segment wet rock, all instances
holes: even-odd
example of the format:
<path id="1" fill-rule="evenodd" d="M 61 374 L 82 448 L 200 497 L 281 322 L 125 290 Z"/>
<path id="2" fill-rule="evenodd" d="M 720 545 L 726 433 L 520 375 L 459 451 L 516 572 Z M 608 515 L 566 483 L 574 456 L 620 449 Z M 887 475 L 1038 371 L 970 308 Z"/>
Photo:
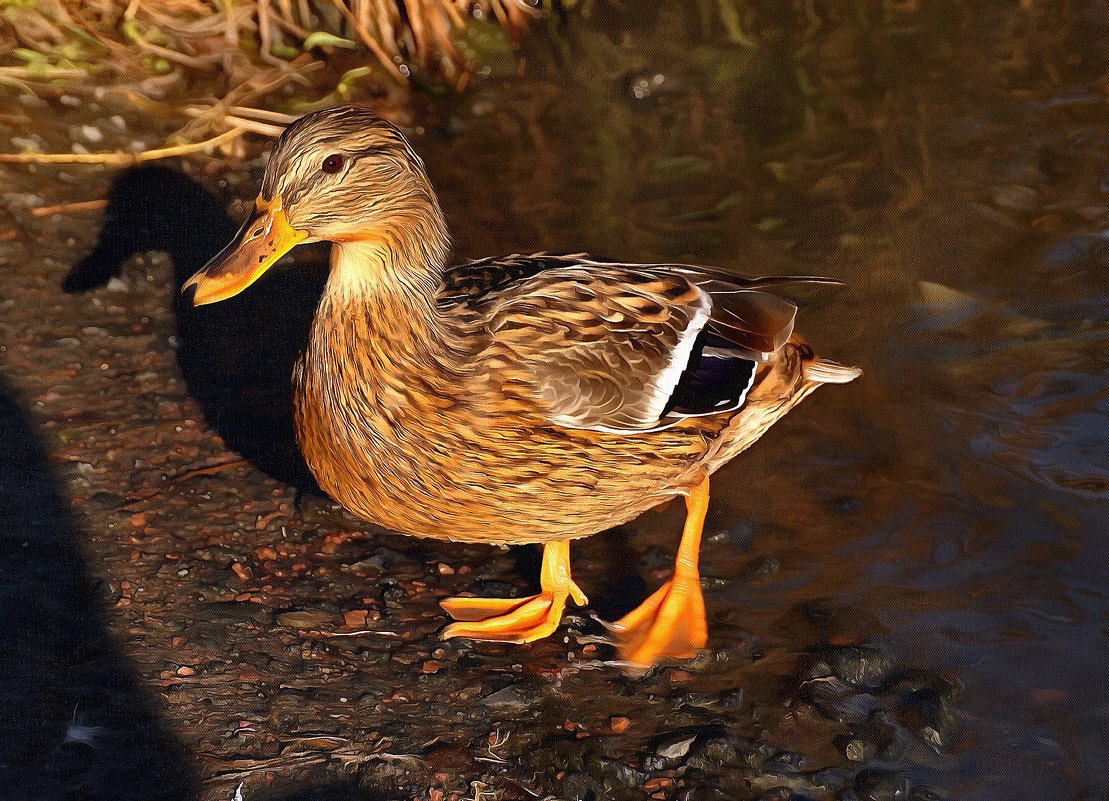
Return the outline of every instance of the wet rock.
<path id="1" fill-rule="evenodd" d="M 860 737 L 840 736 L 835 741 L 837 746 L 847 759 L 854 762 L 859 762 L 871 759 L 875 754 L 877 750 L 875 744 Z"/>
<path id="2" fill-rule="evenodd" d="M 880 700 L 867 693 L 859 693 L 851 686 L 834 676 L 814 677 L 804 682 L 801 689 L 801 696 L 827 717 L 840 722 L 862 722 L 874 711 L 880 707 Z"/>
<path id="3" fill-rule="evenodd" d="M 704 757 L 721 766 L 738 766 L 750 764 L 749 756 L 756 751 L 753 747 L 744 748 L 743 744 L 732 739 L 714 738 L 704 743 L 703 752 Z"/>
<path id="4" fill-rule="evenodd" d="M 214 621 L 223 621 L 235 623 L 246 623 L 269 624 L 273 619 L 273 612 L 259 604 L 235 601 L 217 601 L 203 604 L 202 609 L 196 616 L 200 619 Z"/>
<path id="5" fill-rule="evenodd" d="M 115 493 L 103 491 L 98 491 L 88 498 L 87 505 L 93 509 L 104 511 L 111 511 L 117 509 L 123 502 L 123 497 Z"/>
<path id="6" fill-rule="evenodd" d="M 906 779 L 898 774 L 878 769 L 868 769 L 863 771 L 856 777 L 854 789 L 856 797 L 861 801 L 908 801 L 908 783 Z"/>
<path id="7" fill-rule="evenodd" d="M 122 596 L 122 593 L 117 582 L 102 581 L 98 581 L 95 586 L 95 590 L 98 597 L 106 604 L 110 606 L 116 604 Z"/>
<path id="8" fill-rule="evenodd" d="M 769 773 L 793 774 L 801 772 L 803 770 L 805 763 L 804 757 L 797 753 L 786 751 L 781 751 L 776 753 L 761 766 L 761 769 Z"/>
<path id="9" fill-rule="evenodd" d="M 381 556 L 376 555 L 371 557 L 342 567 L 345 572 L 349 572 L 357 576 L 368 576 L 383 573 L 386 568 L 384 560 Z"/>
<path id="10" fill-rule="evenodd" d="M 889 678 L 896 665 L 896 659 L 885 650 L 871 646 L 856 646 L 837 649 L 830 656 L 828 661 L 835 675 L 843 681 L 856 687 L 874 689 L 882 687 Z"/>
<path id="11" fill-rule="evenodd" d="M 295 610 L 277 614 L 276 621 L 279 625 L 300 630 L 316 629 L 325 624 L 334 621 L 333 616 L 325 612 L 310 610 Z"/>
<path id="12" fill-rule="evenodd" d="M 600 759 L 597 764 L 604 775 L 611 778 L 612 782 L 605 781 L 606 785 L 614 783 L 618 786 L 624 788 L 636 788 L 642 786 L 650 775 L 644 771 L 636 769 L 619 760 Z"/>
<path id="13" fill-rule="evenodd" d="M 741 687 L 725 692 L 688 692 L 685 697 L 685 703 L 691 706 L 703 709 L 735 711 L 742 707 L 744 695 Z"/>
<path id="14" fill-rule="evenodd" d="M 955 714 L 955 705 L 961 695 L 961 688 L 943 678 L 928 674 L 914 673 L 902 679 L 892 690 L 900 694 L 902 709 L 898 717 L 906 726 L 937 752 L 948 750 L 955 740 L 957 725 Z"/>
<path id="15" fill-rule="evenodd" d="M 536 693 L 521 686 L 508 686 L 494 692 L 481 699 L 481 703 L 487 706 L 504 709 L 525 709 L 531 706 L 537 697 Z"/>
<path id="16" fill-rule="evenodd" d="M 403 603 L 407 597 L 407 594 L 403 588 L 395 584 L 391 586 L 385 586 L 382 590 L 382 600 L 388 608 L 398 609 L 403 607 Z"/>
<path id="17" fill-rule="evenodd" d="M 947 801 L 948 796 L 936 788 L 928 785 L 917 785 L 912 788 L 909 794 L 909 801 Z"/>
<path id="18" fill-rule="evenodd" d="M 744 582 L 751 583 L 766 578 L 775 574 L 780 569 L 780 561 L 772 556 L 764 556 L 751 565 L 743 574 L 742 579 Z"/>
<path id="19" fill-rule="evenodd" d="M 562 790 L 564 797 L 573 801 L 592 801 L 598 798 L 592 779 L 587 775 L 580 773 L 569 773 L 562 779 Z"/>
<path id="20" fill-rule="evenodd" d="M 675 736 L 666 736 L 655 745 L 655 754 L 663 759 L 672 760 L 680 759 L 686 755 L 696 738 L 696 734 L 688 735 L 683 734 Z"/>
<path id="21" fill-rule="evenodd" d="M 755 536 L 755 527 L 753 521 L 745 521 L 730 528 L 717 530 L 711 533 L 705 537 L 706 544 L 725 545 L 738 550 L 745 550 L 749 547 Z"/>

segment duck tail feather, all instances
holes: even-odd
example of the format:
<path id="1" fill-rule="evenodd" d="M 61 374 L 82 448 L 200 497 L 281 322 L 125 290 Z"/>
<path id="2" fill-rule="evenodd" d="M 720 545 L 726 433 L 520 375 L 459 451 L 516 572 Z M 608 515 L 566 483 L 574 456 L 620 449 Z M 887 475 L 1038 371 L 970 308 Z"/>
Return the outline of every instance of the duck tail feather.
<path id="1" fill-rule="evenodd" d="M 817 383 L 823 383 L 842 384 L 847 383 L 862 375 L 862 370 L 856 367 L 846 366 L 833 361 L 821 359 L 815 359 L 804 363 L 804 375 L 807 380 Z"/>

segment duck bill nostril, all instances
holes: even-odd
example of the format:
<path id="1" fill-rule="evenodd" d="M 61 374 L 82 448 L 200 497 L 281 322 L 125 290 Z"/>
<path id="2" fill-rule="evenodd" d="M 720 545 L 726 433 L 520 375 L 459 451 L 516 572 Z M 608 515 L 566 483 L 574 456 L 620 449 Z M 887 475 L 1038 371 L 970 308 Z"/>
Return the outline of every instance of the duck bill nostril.
<path id="1" fill-rule="evenodd" d="M 186 292 L 194 288 L 192 302 L 194 306 L 217 302 L 233 296 L 247 288 L 287 252 L 307 238 L 307 232 L 295 229 L 290 225 L 280 198 L 271 201 L 257 200 L 253 213 L 230 243 L 184 284 L 181 291 Z"/>

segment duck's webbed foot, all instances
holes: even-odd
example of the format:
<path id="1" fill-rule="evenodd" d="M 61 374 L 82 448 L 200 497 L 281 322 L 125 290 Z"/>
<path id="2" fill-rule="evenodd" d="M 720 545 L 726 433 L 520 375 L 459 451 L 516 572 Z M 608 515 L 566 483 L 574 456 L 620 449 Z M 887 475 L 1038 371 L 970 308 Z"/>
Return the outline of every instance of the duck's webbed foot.
<path id="1" fill-rule="evenodd" d="M 569 542 L 555 542 L 545 544 L 541 574 L 541 593 L 530 597 L 510 599 L 459 597 L 445 599 L 439 603 L 458 622 L 450 624 L 440 635 L 444 638 L 463 637 L 482 640 L 522 643 L 530 642 L 547 637 L 558 628 L 568 597 L 580 606 L 587 603 L 587 597 L 570 577 Z"/>
<path id="2" fill-rule="evenodd" d="M 686 500 L 687 516 L 672 578 L 639 606 L 610 627 L 616 634 L 618 650 L 622 659 L 639 666 L 650 666 L 666 658 L 684 659 L 695 656 L 707 643 L 707 621 L 698 568 L 699 545 L 709 498 L 709 484 L 706 476 L 691 488 Z"/>

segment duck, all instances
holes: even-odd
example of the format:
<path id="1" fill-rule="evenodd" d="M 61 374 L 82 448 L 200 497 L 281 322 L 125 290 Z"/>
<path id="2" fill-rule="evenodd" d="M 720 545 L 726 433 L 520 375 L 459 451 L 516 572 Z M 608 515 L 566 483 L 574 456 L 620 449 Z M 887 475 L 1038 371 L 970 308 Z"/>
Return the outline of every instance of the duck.
<path id="1" fill-rule="evenodd" d="M 402 534 L 468 543 L 543 546 L 539 593 L 525 598 L 452 597 L 440 602 L 452 620 L 441 637 L 528 644 L 556 632 L 568 603 L 589 603 L 571 573 L 570 542 L 616 527 L 679 496 L 687 512 L 671 578 L 621 619 L 608 624 L 623 664 L 642 667 L 693 657 L 707 647 L 708 629 L 698 563 L 712 474 L 759 439 L 779 419 L 820 385 L 848 383 L 861 371 L 816 356 L 813 348 L 793 330 L 798 306 L 770 289 L 794 281 L 837 282 L 815 277 L 747 277 L 697 265 L 619 263 L 579 254 L 512 255 L 451 264 L 447 225 L 423 161 L 399 128 L 370 110 L 347 106 L 311 112 L 285 128 L 268 160 L 253 211 L 234 239 L 182 286 L 197 306 L 222 301 L 246 289 L 297 244 L 331 242 L 330 268 L 303 354 L 292 374 L 297 443 L 319 487 L 357 517 Z"/>

